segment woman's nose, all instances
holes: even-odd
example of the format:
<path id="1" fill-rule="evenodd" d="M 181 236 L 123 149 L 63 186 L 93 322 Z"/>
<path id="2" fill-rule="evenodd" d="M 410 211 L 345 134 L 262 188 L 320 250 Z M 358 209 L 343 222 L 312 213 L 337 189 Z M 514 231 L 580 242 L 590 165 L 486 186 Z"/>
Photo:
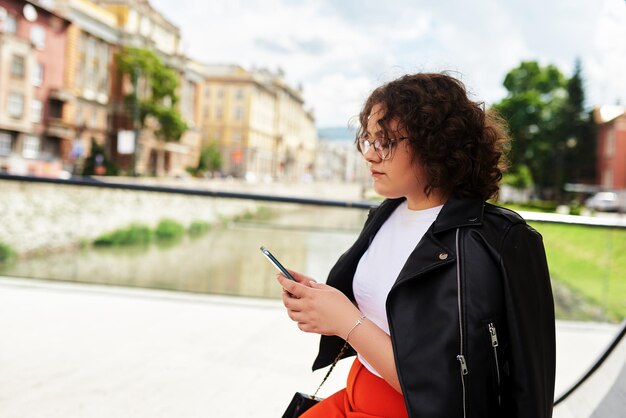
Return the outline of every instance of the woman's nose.
<path id="1" fill-rule="evenodd" d="M 362 154 L 364 159 L 368 162 L 377 162 L 381 159 L 380 158 L 376 152 L 374 147 L 370 146 L 366 152 Z"/>

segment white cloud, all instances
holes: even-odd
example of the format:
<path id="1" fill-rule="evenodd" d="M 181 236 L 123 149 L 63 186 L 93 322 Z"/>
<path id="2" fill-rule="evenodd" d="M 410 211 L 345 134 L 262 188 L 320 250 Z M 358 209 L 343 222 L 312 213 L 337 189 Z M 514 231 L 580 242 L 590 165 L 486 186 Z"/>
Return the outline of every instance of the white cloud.
<path id="1" fill-rule="evenodd" d="M 203 0 L 150 0 L 154 7 L 180 26 L 188 54 L 201 61 L 216 63 L 233 63 L 249 67 L 283 68 L 290 83 L 303 85 L 307 105 L 314 108 L 319 126 L 344 125 L 350 117 L 358 113 L 362 101 L 374 86 L 407 72 L 449 70 L 458 71 L 477 99 L 493 102 L 501 99 L 506 93 L 501 84 L 507 72 L 524 60 L 536 59 L 543 64 L 554 63 L 569 75 L 576 57 L 582 58 L 590 104 L 626 100 L 626 80 L 623 76 L 626 65 L 626 6 L 623 0 L 558 0 L 547 2 L 537 0 L 519 1 L 478 0 L 471 2 L 444 0 L 436 2 L 424 0 L 392 0 L 377 2 L 319 0 L 306 2 L 295 0 L 232 0 L 228 2 L 207 2 Z"/>

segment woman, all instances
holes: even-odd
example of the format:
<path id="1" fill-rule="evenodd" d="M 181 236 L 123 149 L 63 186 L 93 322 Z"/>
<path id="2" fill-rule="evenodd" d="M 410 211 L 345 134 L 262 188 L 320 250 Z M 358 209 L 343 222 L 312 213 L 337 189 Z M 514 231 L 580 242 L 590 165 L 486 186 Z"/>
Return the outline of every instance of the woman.
<path id="1" fill-rule="evenodd" d="M 283 301 L 289 316 L 302 331 L 321 334 L 320 350 L 313 367 L 317 369 L 331 364 L 346 340 L 357 355 L 349 375 L 347 388 L 324 400 L 302 415 L 307 418 L 324 417 L 521 417 L 544 418 L 552 415 L 555 369 L 554 308 L 542 237 L 514 212 L 485 202 L 497 195 L 503 167 L 503 152 L 508 140 L 500 120 L 469 99 L 462 83 L 446 74 L 417 74 L 404 76 L 374 90 L 362 109 L 357 145 L 370 169 L 376 192 L 388 199 L 371 212 L 361 233 L 352 247 L 338 259 L 324 285 L 295 272 L 298 283 L 277 277 L 284 290 Z"/>

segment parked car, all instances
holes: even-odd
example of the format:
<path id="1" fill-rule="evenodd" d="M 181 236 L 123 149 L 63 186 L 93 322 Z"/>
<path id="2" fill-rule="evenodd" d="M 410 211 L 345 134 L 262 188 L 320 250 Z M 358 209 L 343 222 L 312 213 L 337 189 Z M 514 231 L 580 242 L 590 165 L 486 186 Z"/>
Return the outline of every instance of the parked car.
<path id="1" fill-rule="evenodd" d="M 585 201 L 585 206 L 590 209 L 599 211 L 610 212 L 615 212 L 619 211 L 620 207 L 619 197 L 618 197 L 617 193 L 611 192 L 599 192 L 594 195 Z"/>

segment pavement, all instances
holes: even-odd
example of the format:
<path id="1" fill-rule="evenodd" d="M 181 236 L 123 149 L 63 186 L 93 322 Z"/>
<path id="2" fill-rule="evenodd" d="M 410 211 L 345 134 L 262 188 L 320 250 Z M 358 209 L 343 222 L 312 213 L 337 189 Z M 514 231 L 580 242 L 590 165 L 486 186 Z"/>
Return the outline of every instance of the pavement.
<path id="1" fill-rule="evenodd" d="M 313 393 L 326 370 L 312 373 L 310 367 L 317 350 L 318 336 L 301 333 L 287 317 L 279 301 L 94 285 L 89 285 L 0 277 L 0 416 L 4 418 L 171 417 L 235 418 L 240 417 L 275 418 L 281 416 L 295 391 Z M 618 325 L 557 321 L 557 395 L 569 388 L 591 365 L 617 332 Z M 351 361 L 341 361 L 320 392 L 325 397 L 344 386 Z"/>

